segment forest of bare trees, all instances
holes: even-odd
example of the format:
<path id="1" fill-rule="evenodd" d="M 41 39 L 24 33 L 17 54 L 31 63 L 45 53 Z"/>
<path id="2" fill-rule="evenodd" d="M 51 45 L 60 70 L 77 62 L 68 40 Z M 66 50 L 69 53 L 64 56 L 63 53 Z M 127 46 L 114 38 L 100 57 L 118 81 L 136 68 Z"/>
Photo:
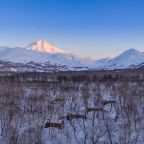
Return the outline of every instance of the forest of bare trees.
<path id="1" fill-rule="evenodd" d="M 143 144 L 144 142 L 144 73 L 141 71 L 128 71 L 87 72 L 72 72 L 50 73 L 15 73 L 7 75 L 1 75 L 0 78 L 0 143 L 3 144 Z"/>

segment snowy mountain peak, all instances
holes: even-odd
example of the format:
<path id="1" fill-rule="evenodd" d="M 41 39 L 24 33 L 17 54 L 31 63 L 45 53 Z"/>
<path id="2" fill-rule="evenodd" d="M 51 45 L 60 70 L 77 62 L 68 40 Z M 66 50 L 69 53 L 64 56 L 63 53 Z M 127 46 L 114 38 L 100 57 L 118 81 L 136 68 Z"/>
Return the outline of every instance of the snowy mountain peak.
<path id="1" fill-rule="evenodd" d="M 137 54 L 141 53 L 139 50 L 132 48 L 130 49 L 129 49 L 122 53 L 122 54 L 129 55 Z"/>
<path id="2" fill-rule="evenodd" d="M 139 51 L 135 49 L 131 49 L 124 51 L 124 52 L 108 62 L 108 64 L 104 67 L 111 69 L 121 69 L 130 67 L 138 65 L 144 62 L 144 53 Z"/>
<path id="3" fill-rule="evenodd" d="M 54 54 L 59 53 L 66 53 L 64 51 L 56 47 L 45 40 L 39 40 L 31 44 L 27 47 L 27 49 L 36 51 L 41 52 L 50 53 Z"/>

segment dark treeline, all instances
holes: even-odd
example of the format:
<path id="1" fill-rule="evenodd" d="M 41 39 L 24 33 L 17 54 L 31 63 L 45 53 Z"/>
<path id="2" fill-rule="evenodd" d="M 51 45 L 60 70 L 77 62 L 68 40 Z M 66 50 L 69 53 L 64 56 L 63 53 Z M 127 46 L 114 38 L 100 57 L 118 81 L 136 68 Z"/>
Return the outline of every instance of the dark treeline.
<path id="1" fill-rule="evenodd" d="M 57 72 L 53 73 L 37 72 L 31 72 L 19 73 L 15 73 L 8 75 L 4 75 L 0 76 L 0 82 L 5 81 L 31 81 L 35 82 L 37 81 L 41 82 L 53 81 L 59 81 L 57 82 L 68 81 L 78 82 L 89 81 L 124 81 L 122 80 L 131 81 L 143 81 L 144 77 L 144 71 L 140 70 L 142 71 L 137 70 L 133 69 L 135 70 L 123 70 L 105 71 L 89 71 L 67 72 Z"/>

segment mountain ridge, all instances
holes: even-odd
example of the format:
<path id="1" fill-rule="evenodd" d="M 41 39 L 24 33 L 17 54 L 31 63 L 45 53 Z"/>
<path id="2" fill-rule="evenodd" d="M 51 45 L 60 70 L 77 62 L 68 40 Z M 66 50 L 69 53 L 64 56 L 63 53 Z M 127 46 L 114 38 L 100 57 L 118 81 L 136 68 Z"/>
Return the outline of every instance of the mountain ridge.
<path id="1" fill-rule="evenodd" d="M 90 70 L 91 69 L 98 69 L 96 70 L 103 69 L 109 70 L 118 69 L 133 68 L 144 63 L 144 53 L 137 50 L 133 48 L 125 51 L 116 57 L 112 58 L 113 59 L 108 58 L 104 58 L 97 60 L 90 59 L 86 58 L 82 58 L 76 55 L 67 53 L 64 51 L 56 47 L 45 40 L 37 40 L 39 41 L 35 42 L 24 48 L 18 48 L 20 47 L 12 48 L 4 47 L 0 47 L 0 60 L 11 61 L 9 62 L 17 63 L 21 63 L 26 64 L 31 62 L 38 63 L 42 65 L 46 63 L 50 63 L 52 65 L 62 66 L 66 67 L 71 70 L 74 69 L 78 68 Z"/>

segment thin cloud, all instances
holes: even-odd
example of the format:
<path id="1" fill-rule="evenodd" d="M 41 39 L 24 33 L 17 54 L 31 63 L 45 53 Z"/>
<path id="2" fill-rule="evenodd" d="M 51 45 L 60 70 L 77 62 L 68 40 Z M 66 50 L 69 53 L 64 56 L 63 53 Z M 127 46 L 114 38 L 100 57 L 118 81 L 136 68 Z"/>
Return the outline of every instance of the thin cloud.
<path id="1" fill-rule="evenodd" d="M 38 28 L 34 27 L 30 28 L 30 31 L 34 31 L 32 32 L 38 31 Z"/>

